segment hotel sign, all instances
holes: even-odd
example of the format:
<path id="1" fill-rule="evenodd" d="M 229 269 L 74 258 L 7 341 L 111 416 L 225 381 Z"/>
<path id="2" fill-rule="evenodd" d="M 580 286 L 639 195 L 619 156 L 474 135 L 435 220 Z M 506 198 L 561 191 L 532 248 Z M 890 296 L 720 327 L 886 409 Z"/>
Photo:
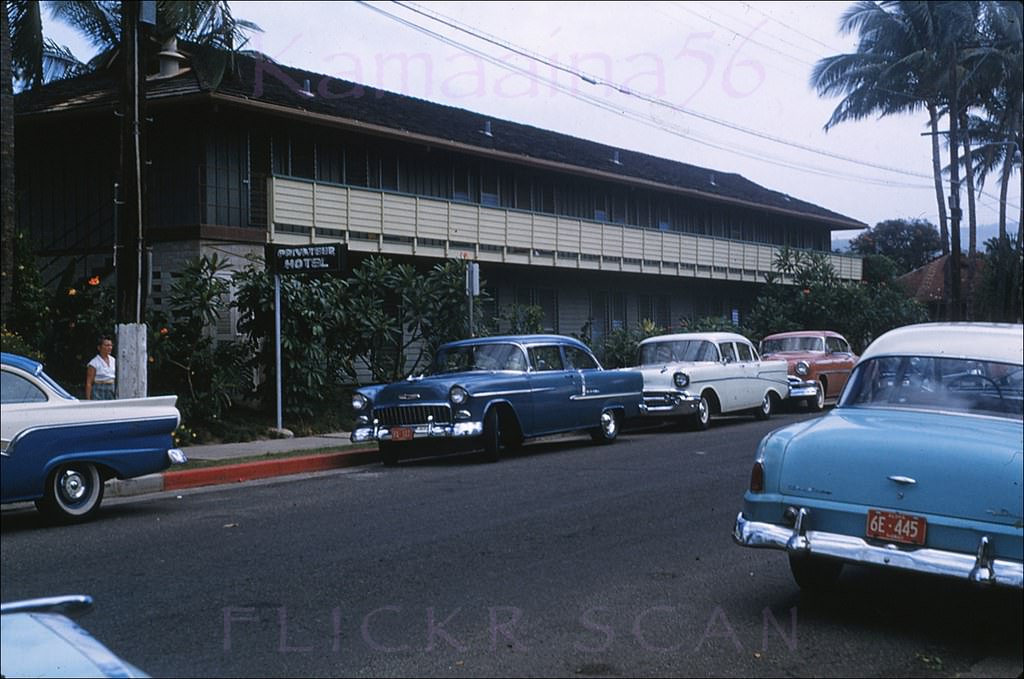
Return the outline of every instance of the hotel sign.
<path id="1" fill-rule="evenodd" d="M 344 274 L 347 261 L 348 245 L 343 243 L 323 243 L 297 246 L 288 245 L 267 244 L 267 267 L 276 275 L 327 273 Z"/>

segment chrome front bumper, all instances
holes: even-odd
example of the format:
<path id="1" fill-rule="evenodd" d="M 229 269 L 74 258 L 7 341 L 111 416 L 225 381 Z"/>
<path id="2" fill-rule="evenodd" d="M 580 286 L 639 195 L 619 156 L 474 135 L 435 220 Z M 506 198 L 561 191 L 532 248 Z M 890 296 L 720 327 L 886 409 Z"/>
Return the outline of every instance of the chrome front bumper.
<path id="1" fill-rule="evenodd" d="M 797 516 L 793 528 L 769 523 L 749 521 L 740 513 L 737 518 L 733 533 L 734 542 L 742 546 L 783 550 L 791 554 L 806 554 L 838 559 L 846 562 L 884 566 L 923 573 L 953 577 L 981 584 L 1024 589 L 1024 563 L 992 558 L 988 536 L 980 539 L 976 555 L 924 548 L 905 551 L 893 545 L 879 546 L 857 537 L 827 532 L 804 530 L 803 525 L 810 511 L 802 507 Z"/>
<path id="2" fill-rule="evenodd" d="M 481 436 L 483 432 L 483 423 L 478 421 L 471 421 L 452 424 L 440 424 L 430 423 L 415 425 L 396 426 L 394 427 L 375 424 L 356 427 L 351 434 L 350 441 L 355 442 L 382 441 L 386 442 L 391 440 L 391 429 L 396 428 L 409 429 L 413 430 L 413 439 L 466 438 Z"/>
<path id="3" fill-rule="evenodd" d="M 642 402 L 639 406 L 640 416 L 657 417 L 663 417 L 692 415 L 698 412 L 701 397 L 677 392 L 665 392 L 663 393 L 644 393 Z"/>
<path id="4" fill-rule="evenodd" d="M 804 380 L 798 377 L 788 376 L 789 390 L 789 398 L 798 398 L 815 397 L 817 393 L 818 382 L 814 380 Z"/>

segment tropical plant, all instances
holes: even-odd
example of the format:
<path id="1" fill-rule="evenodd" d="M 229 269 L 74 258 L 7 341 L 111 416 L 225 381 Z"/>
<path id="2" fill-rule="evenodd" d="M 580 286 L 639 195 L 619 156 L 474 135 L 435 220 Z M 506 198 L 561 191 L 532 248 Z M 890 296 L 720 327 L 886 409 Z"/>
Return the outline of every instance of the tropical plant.
<path id="1" fill-rule="evenodd" d="M 640 342 L 649 337 L 665 334 L 667 330 L 648 319 L 643 319 L 637 326 L 616 328 L 607 334 L 603 342 L 602 363 L 605 368 L 618 368 L 636 365 L 638 354 L 638 349 Z"/>
<path id="2" fill-rule="evenodd" d="M 542 307 L 535 305 L 512 304 L 505 307 L 499 312 L 497 322 L 492 334 L 497 334 L 504 332 L 511 334 L 535 334 L 543 332 L 543 326 L 544 312 Z M 586 338 L 585 343 L 590 344 L 589 337 L 589 325 L 583 327 L 583 334 Z"/>
<path id="3" fill-rule="evenodd" d="M 1021 323 L 1024 298 L 1024 254 L 1020 242 L 1004 238 L 991 238 L 985 243 L 986 249 L 984 269 L 977 292 L 979 313 L 984 320 Z"/>
<path id="4" fill-rule="evenodd" d="M 335 402 L 335 393 L 339 386 L 353 379 L 353 338 L 346 321 L 351 311 L 347 281 L 333 277 L 281 276 L 280 281 L 280 316 L 282 409 L 290 418 L 302 420 L 318 416 Z M 236 289 L 235 305 L 239 311 L 238 329 L 256 349 L 251 366 L 260 376 L 260 397 L 263 404 L 272 404 L 274 400 L 276 354 L 274 288 L 273 276 L 258 258 L 233 276 Z"/>
<path id="5" fill-rule="evenodd" d="M 219 419 L 238 399 L 250 390 L 249 347 L 243 342 L 216 342 L 215 331 L 219 319 L 229 311 L 231 282 L 229 261 L 215 254 L 188 260 L 171 288 L 168 318 L 153 312 L 148 320 L 149 334 L 147 350 L 150 356 L 153 391 L 178 394 L 183 418 L 191 424 Z"/>
<path id="6" fill-rule="evenodd" d="M 903 325 L 927 320 L 926 309 L 909 298 L 890 279 L 874 283 L 848 283 L 839 279 L 825 254 L 803 253 L 783 248 L 777 254 L 773 264 L 774 274 L 766 277 L 767 284 L 746 319 L 744 333 L 752 339 L 758 340 L 769 334 L 791 330 L 822 329 L 834 330 L 844 335 L 859 353 L 876 337 L 887 330 Z M 785 279 L 792 279 L 793 284 L 787 283 Z"/>

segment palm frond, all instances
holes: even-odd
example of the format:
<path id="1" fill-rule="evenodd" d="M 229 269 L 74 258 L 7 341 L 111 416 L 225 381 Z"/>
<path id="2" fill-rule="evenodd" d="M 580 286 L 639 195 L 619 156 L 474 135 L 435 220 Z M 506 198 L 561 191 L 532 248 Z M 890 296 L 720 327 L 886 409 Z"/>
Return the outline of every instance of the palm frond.
<path id="1" fill-rule="evenodd" d="M 11 56 L 13 77 L 25 86 L 29 87 L 42 84 L 44 75 L 44 44 L 39 3 L 32 0 L 11 0 L 6 3 L 11 41 Z"/>
<path id="2" fill-rule="evenodd" d="M 88 66 L 79 60 L 67 47 L 58 44 L 50 39 L 46 39 L 43 56 L 44 78 L 46 82 L 76 77 L 89 72 Z"/>
<path id="3" fill-rule="evenodd" d="M 120 42 L 121 26 L 121 3 L 113 0 L 55 0 L 49 3 L 52 18 L 64 23 L 78 31 L 89 40 L 93 47 L 103 50 L 113 48 Z"/>

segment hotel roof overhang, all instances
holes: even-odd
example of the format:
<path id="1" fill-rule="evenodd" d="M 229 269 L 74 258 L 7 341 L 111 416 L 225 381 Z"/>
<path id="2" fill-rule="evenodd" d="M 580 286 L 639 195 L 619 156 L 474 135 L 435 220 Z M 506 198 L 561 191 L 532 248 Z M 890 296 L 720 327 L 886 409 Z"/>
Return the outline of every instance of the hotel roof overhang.
<path id="1" fill-rule="evenodd" d="M 440 148 L 505 161 L 510 163 L 682 195 L 709 202 L 737 206 L 803 220 L 829 230 L 866 228 L 867 224 L 758 185 L 737 174 L 721 172 L 614 147 L 362 85 L 274 63 L 259 56 L 237 54 L 234 72 L 215 85 L 201 66 L 202 58 L 193 58 L 195 67 L 173 78 L 151 80 L 147 85 L 147 107 L 210 104 Z M 43 124 L 53 116 L 75 116 L 115 110 L 120 101 L 117 77 L 108 71 L 50 84 L 16 96 L 16 115 L 20 123 Z"/>

